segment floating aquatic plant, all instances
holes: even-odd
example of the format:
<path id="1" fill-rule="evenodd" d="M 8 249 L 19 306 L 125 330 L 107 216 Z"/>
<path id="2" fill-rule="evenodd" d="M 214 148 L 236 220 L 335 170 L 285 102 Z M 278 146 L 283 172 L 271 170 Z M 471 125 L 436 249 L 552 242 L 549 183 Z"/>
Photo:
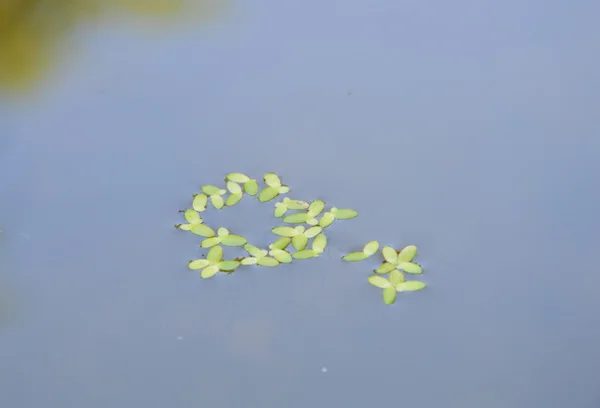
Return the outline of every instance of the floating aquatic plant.
<path id="1" fill-rule="evenodd" d="M 278 226 L 271 229 L 272 233 L 280 237 L 268 245 L 268 249 L 262 249 L 247 242 L 246 238 L 232 233 L 225 227 L 221 227 L 216 230 L 206 225 L 200 213 L 206 211 L 208 202 L 217 209 L 234 206 L 243 199 L 243 195 L 256 196 L 260 202 L 268 202 L 290 191 L 289 186 L 285 185 L 275 173 L 267 173 L 262 177 L 266 186 L 261 190 L 256 180 L 240 172 L 226 174 L 224 188 L 210 184 L 202 186 L 202 192 L 193 195 L 191 209 L 181 211 L 187 223 L 177 224 L 176 228 L 205 238 L 199 246 L 209 249 L 205 259 L 197 259 L 189 262 L 188 267 L 193 270 L 201 270 L 201 278 L 211 278 L 219 272 L 232 273 L 240 268 L 254 265 L 271 267 L 317 257 L 326 251 L 328 242 L 324 230 L 332 225 L 335 220 L 348 220 L 358 216 L 358 212 L 352 209 L 332 207 L 325 212 L 326 202 L 318 199 L 310 202 L 286 197 L 275 203 L 273 215 L 287 224 L 297 224 L 293 226 Z M 385 245 L 381 250 L 383 261 L 368 279 L 370 284 L 384 290 L 382 296 L 386 304 L 394 304 L 398 292 L 423 290 L 428 285 L 419 281 L 406 281 L 403 274 L 422 274 L 423 270 L 419 264 L 413 262 L 417 252 L 416 246 L 410 245 L 400 250 Z M 346 254 L 343 259 L 349 262 L 363 261 L 375 255 L 380 249 L 379 241 L 370 241 L 359 251 Z M 223 246 L 242 247 L 250 255 L 230 260 L 223 260 Z M 229 193 L 225 199 L 224 194 Z"/>

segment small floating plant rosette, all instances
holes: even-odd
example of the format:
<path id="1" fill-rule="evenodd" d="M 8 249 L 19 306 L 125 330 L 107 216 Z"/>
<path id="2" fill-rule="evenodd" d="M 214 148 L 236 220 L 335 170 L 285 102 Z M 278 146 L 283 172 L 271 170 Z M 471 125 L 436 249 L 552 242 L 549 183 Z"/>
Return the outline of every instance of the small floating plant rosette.
<path id="1" fill-rule="evenodd" d="M 213 228 L 205 224 L 201 215 L 210 206 L 218 210 L 235 206 L 247 195 L 263 203 L 271 202 L 277 198 L 290 192 L 290 187 L 282 182 L 276 173 L 267 173 L 263 176 L 264 188 L 257 181 L 242 173 L 230 173 L 224 178 L 225 186 L 205 185 L 201 187 L 201 192 L 193 195 L 190 209 L 181 210 L 186 223 L 176 224 L 175 228 L 203 237 L 200 247 L 208 250 L 206 257 L 189 261 L 188 269 L 200 271 L 201 278 L 206 279 L 214 277 L 219 273 L 231 274 L 242 268 L 255 266 L 262 267 L 275 267 L 280 265 L 318 257 L 325 251 L 328 242 L 325 232 L 336 220 L 348 220 L 358 216 L 358 212 L 352 209 L 332 207 L 326 211 L 327 204 L 321 200 L 306 201 L 284 197 L 274 203 L 273 216 L 287 225 L 281 225 L 270 228 L 276 239 L 265 248 L 260 248 L 248 242 L 248 240 L 225 227 Z M 405 274 L 423 274 L 423 268 L 418 264 L 413 262 L 417 249 L 413 244 L 397 251 L 389 246 L 385 246 L 380 250 L 384 261 L 367 280 L 372 285 L 383 290 L 383 299 L 386 304 L 395 303 L 397 293 L 424 289 L 427 285 L 422 282 L 414 280 L 405 280 Z M 380 246 L 376 240 L 366 244 L 361 251 L 347 253 L 342 259 L 349 262 L 363 261 L 379 252 Z M 223 246 L 238 247 L 247 254 L 233 259 L 223 259 Z"/>

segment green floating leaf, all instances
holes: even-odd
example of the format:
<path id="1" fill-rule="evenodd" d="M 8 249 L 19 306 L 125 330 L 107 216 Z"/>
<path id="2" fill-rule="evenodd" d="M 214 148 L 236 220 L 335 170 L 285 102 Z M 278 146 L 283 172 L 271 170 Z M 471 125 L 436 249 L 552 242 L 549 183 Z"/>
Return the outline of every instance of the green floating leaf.
<path id="1" fill-rule="evenodd" d="M 256 181 L 257 180 L 250 180 L 244 183 L 244 189 L 245 193 L 249 195 L 254 196 L 258 193 L 258 185 Z"/>
<path id="2" fill-rule="evenodd" d="M 241 246 L 246 245 L 247 241 L 244 237 L 236 235 L 231 234 L 226 236 L 222 237 L 221 242 L 223 245 L 230 246 Z"/>
<path id="3" fill-rule="evenodd" d="M 178 224 L 174 226 L 177 230 L 178 229 L 185 231 L 191 231 L 191 228 L 195 225 L 199 225 L 197 224 Z"/>
<path id="4" fill-rule="evenodd" d="M 234 271 L 240 264 L 240 262 L 235 260 L 229 260 L 227 261 L 223 261 L 218 264 L 220 270 L 223 271 Z"/>
<path id="5" fill-rule="evenodd" d="M 423 271 L 421 266 L 419 264 L 408 262 L 403 262 L 398 264 L 398 268 L 409 274 L 422 274 Z"/>
<path id="6" fill-rule="evenodd" d="M 290 253 L 284 250 L 276 249 L 274 249 L 269 252 L 269 255 L 273 256 L 278 262 L 283 263 L 291 263 L 292 261 L 292 257 Z"/>
<path id="7" fill-rule="evenodd" d="M 279 265 L 279 261 L 276 260 L 276 259 L 269 257 L 263 257 L 257 260 L 257 264 L 261 266 L 274 267 L 278 265 Z"/>
<path id="8" fill-rule="evenodd" d="M 335 219 L 333 213 L 329 212 L 325 212 L 319 221 L 319 226 L 322 226 L 320 227 L 325 228 L 331 225 Z"/>
<path id="9" fill-rule="evenodd" d="M 385 260 L 390 263 L 396 265 L 398 261 L 398 254 L 395 249 L 389 246 L 385 246 L 382 250 L 382 254 Z"/>
<path id="10" fill-rule="evenodd" d="M 204 224 L 196 224 L 191 227 L 190 232 L 195 233 L 193 234 L 198 235 L 207 238 L 211 238 L 215 236 L 215 231 L 211 228 Z"/>
<path id="11" fill-rule="evenodd" d="M 190 209 L 184 211 L 184 216 L 187 221 L 191 224 L 199 224 L 203 222 L 203 221 L 199 214 L 196 210 Z"/>
<path id="12" fill-rule="evenodd" d="M 406 282 L 401 282 L 396 285 L 396 291 L 400 292 L 421 290 L 427 287 L 428 286 L 424 283 L 419 281 L 404 281 Z"/>
<path id="13" fill-rule="evenodd" d="M 212 195 L 211 197 L 210 195 L 211 202 L 214 207 L 215 208 L 220 210 L 221 209 L 222 209 L 225 203 L 223 199 L 220 195 Z"/>
<path id="14" fill-rule="evenodd" d="M 327 245 L 327 239 L 324 233 L 319 233 L 314 239 L 312 243 L 312 248 L 317 254 L 323 253 Z"/>
<path id="15" fill-rule="evenodd" d="M 355 262 L 365 260 L 368 256 L 363 252 L 353 252 L 344 256 L 342 259 L 349 262 Z"/>
<path id="16" fill-rule="evenodd" d="M 234 194 L 230 194 L 225 202 L 225 205 L 229 207 L 233 206 L 239 202 L 243 197 L 243 193 L 236 193 Z"/>
<path id="17" fill-rule="evenodd" d="M 404 282 L 404 276 L 401 271 L 396 270 L 392 270 L 389 276 L 389 281 L 394 287 L 399 283 Z"/>
<path id="18" fill-rule="evenodd" d="M 373 271 L 376 273 L 379 274 L 386 274 L 396 269 L 396 265 L 392 264 L 393 263 L 384 262 L 383 264 Z"/>
<path id="19" fill-rule="evenodd" d="M 221 243 L 222 237 L 210 237 L 212 238 L 207 238 L 201 242 L 201 247 L 204 248 L 211 248 Z"/>
<path id="20" fill-rule="evenodd" d="M 388 304 L 392 304 L 395 302 L 396 298 L 396 290 L 394 287 L 390 286 L 383 289 L 383 299 L 384 303 Z"/>
<path id="21" fill-rule="evenodd" d="M 195 194 L 193 197 L 192 206 L 195 211 L 202 212 L 206 210 L 207 203 L 208 197 L 206 194 Z"/>
<path id="22" fill-rule="evenodd" d="M 417 251 L 417 247 L 413 245 L 408 245 L 410 246 L 407 246 L 401 250 L 398 256 L 398 262 L 411 262 L 414 258 L 416 255 Z"/>
<path id="23" fill-rule="evenodd" d="M 290 190 L 289 186 L 285 185 L 283 185 L 278 188 L 279 195 L 280 194 L 284 194 L 289 192 Z"/>
<path id="24" fill-rule="evenodd" d="M 226 192 L 224 191 L 218 187 L 213 185 L 205 185 L 201 187 L 202 191 L 209 196 L 224 194 Z"/>
<path id="25" fill-rule="evenodd" d="M 232 181 L 228 181 L 226 184 L 227 188 L 231 194 L 238 194 L 243 193 L 242 187 L 237 183 Z"/>
<path id="26" fill-rule="evenodd" d="M 316 226 L 320 223 L 319 222 L 316 218 L 309 218 L 306 222 L 308 225 L 312 226 Z"/>
<path id="27" fill-rule="evenodd" d="M 304 232 L 304 234 L 305 236 L 310 239 L 316 236 L 322 232 L 322 228 L 319 226 L 314 226 L 309 228 Z"/>
<path id="28" fill-rule="evenodd" d="M 297 232 L 294 228 L 290 227 L 282 226 L 280 227 L 276 227 L 271 230 L 274 234 L 282 236 L 291 238 L 299 234 Z"/>
<path id="29" fill-rule="evenodd" d="M 297 251 L 301 251 L 305 249 L 308 243 L 308 239 L 305 234 L 301 234 L 294 236 L 291 241 L 293 246 Z"/>
<path id="30" fill-rule="evenodd" d="M 204 259 L 198 259 L 196 260 L 190 261 L 188 265 L 189 269 L 193 270 L 197 270 L 202 269 L 208 266 L 210 263 L 208 260 Z"/>
<path id="31" fill-rule="evenodd" d="M 308 208 L 308 214 L 313 218 L 319 215 L 324 210 L 325 204 L 322 200 L 316 200 L 312 202 L 311 202 Z"/>
<path id="32" fill-rule="evenodd" d="M 269 246 L 270 249 L 279 249 L 283 250 L 287 248 L 291 242 L 291 239 L 288 237 L 282 237 Z"/>
<path id="33" fill-rule="evenodd" d="M 269 186 L 262 190 L 260 194 L 259 195 L 259 201 L 262 202 L 267 202 L 273 199 L 279 195 L 279 192 L 277 188 L 271 187 Z"/>
<path id="34" fill-rule="evenodd" d="M 290 199 L 286 197 L 283 201 L 287 206 L 288 209 L 293 210 L 305 210 L 309 207 L 309 203 L 305 201 L 300 200 Z"/>
<path id="35" fill-rule="evenodd" d="M 210 265 L 208 266 L 202 270 L 201 274 L 201 278 L 206 279 L 210 278 L 217 274 L 219 271 L 219 266 L 217 265 Z"/>
<path id="36" fill-rule="evenodd" d="M 255 257 L 249 257 L 245 258 L 242 258 L 240 262 L 243 265 L 253 265 L 257 264 L 257 258 Z"/>
<path id="37" fill-rule="evenodd" d="M 250 179 L 247 175 L 246 175 L 242 173 L 230 173 L 226 176 L 226 180 L 231 181 L 237 183 L 245 183 L 251 180 Z"/>
<path id="38" fill-rule="evenodd" d="M 308 218 L 308 213 L 294 213 L 296 214 L 291 214 L 285 217 L 283 220 L 285 223 L 296 224 L 306 223 L 309 217 Z"/>
<path id="39" fill-rule="evenodd" d="M 288 210 L 288 207 L 283 202 L 279 202 L 275 204 L 274 215 L 276 218 L 280 218 L 284 216 Z"/>
<path id="40" fill-rule="evenodd" d="M 379 247 L 379 243 L 376 241 L 371 241 L 365 245 L 363 249 L 363 252 L 368 256 L 370 256 L 374 254 L 378 251 Z"/>
<path id="41" fill-rule="evenodd" d="M 313 250 L 303 250 L 294 253 L 293 256 L 294 259 L 307 259 L 315 257 L 319 255 Z"/>
<path id="42" fill-rule="evenodd" d="M 206 258 L 211 264 L 215 264 L 219 263 L 222 259 L 223 255 L 223 251 L 222 247 L 218 246 L 216 246 L 211 248 L 208 252 L 206 256 Z"/>
<path id="43" fill-rule="evenodd" d="M 265 185 L 266 184 L 270 187 L 277 188 L 281 186 L 281 181 L 279 177 L 274 173 L 266 173 L 264 176 Z"/>
<path id="44" fill-rule="evenodd" d="M 250 244 L 246 244 L 245 243 L 244 248 L 250 255 L 254 257 L 259 257 L 267 255 L 267 251 L 262 250 Z"/>
<path id="45" fill-rule="evenodd" d="M 334 215 L 336 219 L 341 220 L 351 219 L 357 217 L 359 213 L 354 210 L 350 209 L 339 209 L 334 207 L 330 210 Z"/>
<path id="46" fill-rule="evenodd" d="M 229 230 L 227 228 L 221 227 L 217 229 L 217 232 L 218 236 L 223 237 L 229 235 Z"/>
<path id="47" fill-rule="evenodd" d="M 382 289 L 384 289 L 392 286 L 390 282 L 386 279 L 380 276 L 369 276 L 368 279 L 369 283 L 373 284 L 372 285 Z"/>

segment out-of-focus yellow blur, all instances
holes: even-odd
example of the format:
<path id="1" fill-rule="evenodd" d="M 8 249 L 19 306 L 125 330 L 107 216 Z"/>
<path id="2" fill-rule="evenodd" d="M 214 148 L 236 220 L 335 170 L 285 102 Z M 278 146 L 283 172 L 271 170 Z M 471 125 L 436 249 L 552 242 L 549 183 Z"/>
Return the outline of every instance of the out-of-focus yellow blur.
<path id="1" fill-rule="evenodd" d="M 169 22 L 192 17 L 196 21 L 214 16 L 220 11 L 222 2 L 207 0 L 45 0 L 0 0 L 0 91 L 25 91 L 38 84 L 53 67 L 58 66 L 64 59 L 65 51 L 70 51 L 65 41 L 69 32 L 78 26 L 101 19 L 125 15 L 135 18 L 152 18 L 154 25 L 156 21 Z"/>

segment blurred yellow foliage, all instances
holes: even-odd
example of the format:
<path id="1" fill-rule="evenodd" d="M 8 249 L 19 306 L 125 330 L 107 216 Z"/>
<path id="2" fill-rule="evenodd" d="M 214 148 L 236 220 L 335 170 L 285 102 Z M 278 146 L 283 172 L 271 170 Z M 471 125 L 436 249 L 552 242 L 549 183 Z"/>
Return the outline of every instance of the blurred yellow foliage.
<path id="1" fill-rule="evenodd" d="M 80 24 L 106 17 L 125 14 L 136 17 L 168 18 L 195 15 L 190 9 L 200 10 L 202 17 L 213 13 L 216 8 L 209 6 L 207 0 L 196 0 L 193 5 L 185 0 L 18 0 L 0 0 L 0 88 L 7 90 L 24 90 L 37 83 L 54 63 L 61 60 L 61 48 L 69 31 Z"/>

